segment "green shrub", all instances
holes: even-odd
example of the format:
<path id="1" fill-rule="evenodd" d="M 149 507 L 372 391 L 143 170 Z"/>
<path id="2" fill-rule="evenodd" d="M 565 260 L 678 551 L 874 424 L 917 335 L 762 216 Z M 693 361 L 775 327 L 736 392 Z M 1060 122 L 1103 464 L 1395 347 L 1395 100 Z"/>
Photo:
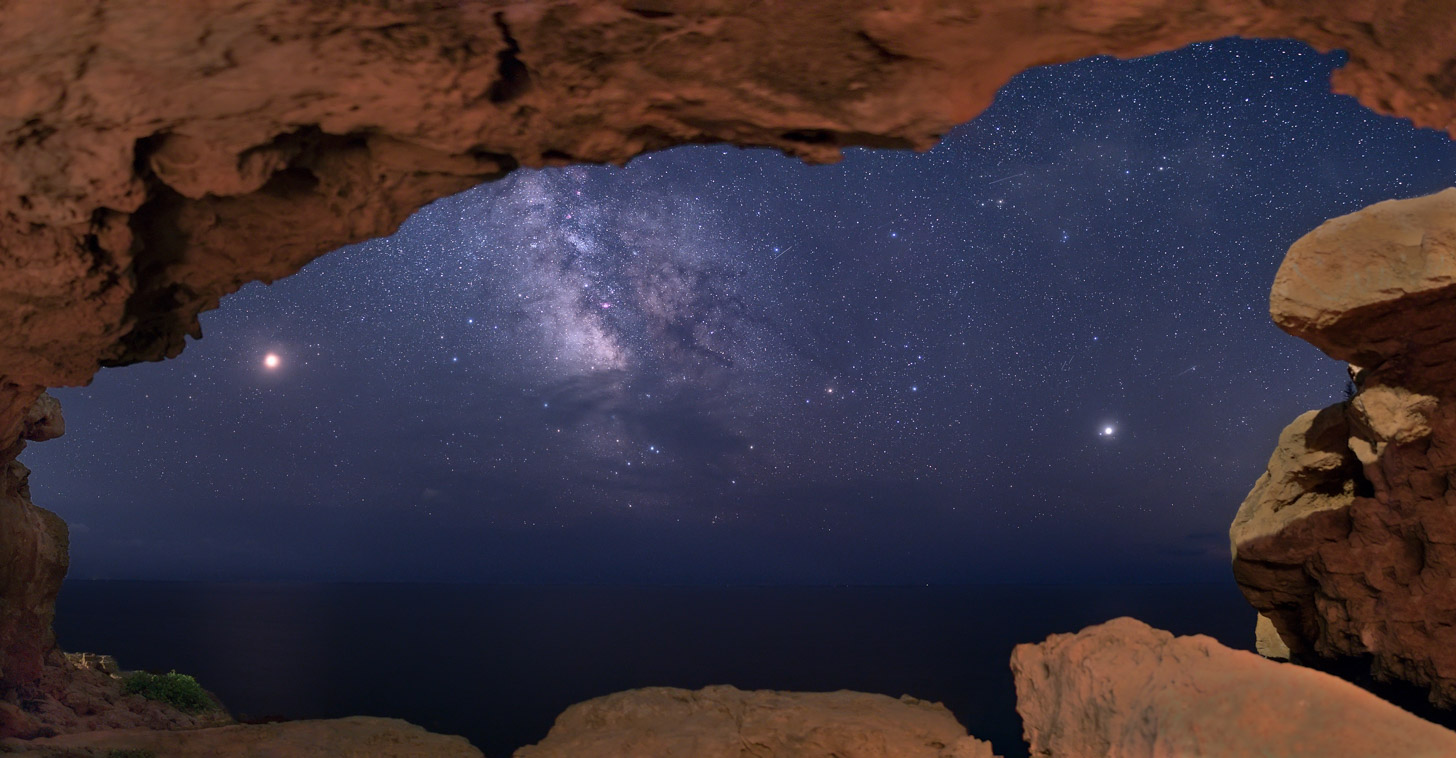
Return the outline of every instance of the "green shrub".
<path id="1" fill-rule="evenodd" d="M 155 753 L 149 750 L 141 749 L 114 749 L 106 752 L 106 758 L 157 758 Z"/>
<path id="2" fill-rule="evenodd" d="M 123 693 L 128 694 L 139 694 L 145 698 L 166 703 L 184 712 L 195 713 L 211 710 L 215 707 L 214 702 L 192 676 L 180 674 L 174 671 L 164 675 L 143 672 L 137 672 L 127 675 L 123 682 Z"/>

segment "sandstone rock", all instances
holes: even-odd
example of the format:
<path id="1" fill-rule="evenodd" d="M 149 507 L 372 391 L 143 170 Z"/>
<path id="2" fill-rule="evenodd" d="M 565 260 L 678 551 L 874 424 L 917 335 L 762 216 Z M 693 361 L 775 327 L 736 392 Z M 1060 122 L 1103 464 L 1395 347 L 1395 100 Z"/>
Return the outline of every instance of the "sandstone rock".
<path id="1" fill-rule="evenodd" d="M 29 739 L 54 735 L 56 731 L 34 714 L 27 712 L 18 705 L 0 700 L 0 737 L 8 737 L 20 739 Z"/>
<path id="2" fill-rule="evenodd" d="M 897 700 L 887 696 L 843 691 L 830 693 L 746 692 L 724 685 L 693 691 L 671 688 L 649 688 L 613 694 L 574 705 L 562 714 L 542 743 L 517 750 L 515 758 L 638 758 L 982 758 L 992 758 L 991 745 L 971 738 L 945 707 L 905 696 Z"/>
<path id="3" fill-rule="evenodd" d="M 671 145 L 717 141 L 774 147 L 811 161 L 833 161 L 847 145 L 923 148 L 985 108 L 1006 80 L 1030 67 L 1103 54 L 1131 57 L 1229 35 L 1291 37 L 1350 54 L 1333 85 L 1373 108 L 1449 132 L 1456 128 L 1456 10 L 1422 0 L 1299 2 L 1292 0 L 1089 0 L 1077 3 L 1004 0 L 886 3 L 863 0 L 763 3 L 678 0 L 550 0 L 546 2 L 332 3 L 130 0 L 50 0 L 6 5 L 0 43 L 0 324 L 0 469 L 18 454 L 27 411 L 45 387 L 85 384 L 100 366 L 175 357 L 200 330 L 196 316 L 247 282 L 285 277 L 317 255 L 347 243 L 388 233 L 421 204 L 521 166 L 618 161 Z M 64 566 L 35 567 L 62 535 L 54 522 L 0 516 L 0 566 L 15 561 L 49 578 Z M 35 676 L 34 652 L 50 643 L 33 624 L 0 618 L 0 684 Z M 0 583 L 0 603 L 34 606 L 22 574 Z M 12 647 L 29 662 L 10 663 Z"/>
<path id="4" fill-rule="evenodd" d="M 715 141 L 776 147 L 811 161 L 835 161 L 844 145 L 923 148 L 985 108 L 1001 85 L 1025 68 L 1101 54 L 1130 57 L 1229 35 L 1291 37 L 1351 54 L 1334 85 L 1370 106 L 1438 129 L 1456 129 L 1452 10 L 1440 3 L 1394 0 L 1375 10 L 1360 0 L 1307 4 L 1269 0 L 1032 2 L 1009 0 L 887 4 L 857 0 L 762 5 L 682 0 L 361 4 L 140 0 L 58 0 L 8 9 L 0 40 L 0 290 L 0 384 L 0 440 L 41 387 L 85 383 L 99 366 L 174 356 L 198 329 L 196 315 L 248 281 L 284 277 L 321 252 L 393 230 L 406 215 L 428 201 L 520 166 L 616 161 L 672 145 Z"/>
<path id="5" fill-rule="evenodd" d="M 1271 295 L 1271 315 L 1280 327 L 1318 347 L 1334 358 L 1364 367 L 1361 374 L 1383 369 L 1388 361 L 1440 361 L 1441 366 L 1419 365 L 1394 386 L 1418 392 L 1451 390 L 1453 377 L 1448 365 L 1456 354 L 1456 339 L 1444 328 L 1456 314 L 1456 187 L 1430 196 L 1382 202 L 1348 215 L 1329 220 L 1294 243 L 1277 272 Z"/>
<path id="6" fill-rule="evenodd" d="M 31 682 L 39 678 L 45 658 L 55 645 L 51 626 L 54 615 L 54 602 L 68 567 L 68 531 L 63 521 L 53 513 L 35 506 L 30 500 L 28 482 L 29 470 L 16 460 L 0 460 L 0 682 Z M 21 438 L 13 445 L 16 452 L 23 448 L 25 440 L 38 441 L 57 437 L 65 430 L 59 405 L 51 396 L 42 394 L 35 400 L 22 418 Z"/>
<path id="7" fill-rule="evenodd" d="M 47 394 L 41 394 L 27 411 L 23 421 L 22 439 L 29 441 L 45 441 L 57 438 L 65 433 L 65 425 L 59 401 Z"/>
<path id="8" fill-rule="evenodd" d="M 1456 247 L 1456 193 L 1455 189 L 1427 197 L 1385 202 L 1325 223 L 1292 246 L 1276 278 L 1270 304 L 1276 323 L 1339 359 L 1357 362 L 1357 395 L 1350 401 L 1301 416 L 1284 431 L 1267 468 L 1239 510 L 1230 531 L 1236 577 L 1247 599 L 1267 618 L 1296 659 L 1369 659 L 1375 678 L 1404 680 L 1428 689 L 1433 704 L 1456 705 L 1456 560 L 1456 403 Z"/>
<path id="9" fill-rule="evenodd" d="M 1262 614 L 1258 614 L 1256 623 L 1255 636 L 1255 649 L 1263 657 L 1275 660 L 1288 661 L 1291 657 L 1290 649 L 1279 634 L 1271 619 Z"/>
<path id="10" fill-rule="evenodd" d="M 46 656 L 37 680 L 0 693 L 0 737 L 22 738 L 115 729 L 192 729 L 225 725 L 233 723 L 226 711 L 221 709 L 199 713 L 185 713 L 163 703 L 124 693 L 119 669 L 112 657 L 89 654 L 68 655 L 55 650 Z"/>
<path id="11" fill-rule="evenodd" d="M 329 720 L 302 721 L 257 725 L 238 725 L 179 731 L 125 730 L 89 732 L 25 741 L 4 739 L 0 747 L 19 756 L 38 758 L 72 758 L 79 755 L 103 756 L 124 751 L 141 751 L 168 758 L 314 758 L 318 756 L 346 756 L 350 758 L 481 758 L 482 754 L 461 737 L 437 735 L 400 720 L 364 717 Z"/>
<path id="12" fill-rule="evenodd" d="M 110 676 L 119 676 L 121 672 L 118 664 L 114 656 L 90 653 L 65 653 L 66 662 L 75 668 L 81 670 L 97 671 Z"/>
<path id="13" fill-rule="evenodd" d="M 1456 755 L 1456 734 L 1412 715 L 1347 682 L 1307 668 L 1265 660 L 1251 653 L 1227 649 L 1205 636 L 1176 637 L 1130 618 L 1120 618 L 1072 635 L 1054 635 L 1041 644 L 1020 644 L 1011 657 L 1024 731 L 1032 755 L 1053 758 L 1117 755 L 1121 758 L 1263 756 L 1283 758 L 1369 758 L 1373 756 L 1433 758 Z"/>

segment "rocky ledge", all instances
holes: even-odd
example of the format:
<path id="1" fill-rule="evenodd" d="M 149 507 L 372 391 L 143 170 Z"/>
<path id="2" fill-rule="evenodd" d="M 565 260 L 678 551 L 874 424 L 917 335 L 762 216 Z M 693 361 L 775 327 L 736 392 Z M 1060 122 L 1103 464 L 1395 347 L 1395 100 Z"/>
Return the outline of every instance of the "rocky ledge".
<path id="1" fill-rule="evenodd" d="M 1054 635 L 1042 643 L 1017 646 L 1011 660 L 1025 736 L 1034 758 L 1087 758 L 1091 756 L 1214 758 L 1257 755 L 1272 758 L 1446 758 L 1456 754 L 1456 733 L 1426 722 L 1341 679 L 1301 666 L 1274 662 L 1248 652 L 1230 650 L 1206 636 L 1178 637 L 1127 617 L 1068 634 Z M 513 758 L 994 758 L 991 744 L 972 738 L 944 706 L 916 699 L 845 691 L 820 693 L 739 690 L 727 685 L 692 691 L 658 686 L 604 696 L 567 708 L 541 743 L 516 750 Z M 483 758 L 464 738 L 434 734 L 400 720 L 354 717 L 343 719 L 225 726 L 173 723 L 150 729 L 99 729 L 30 740 L 0 739 L 0 753 L 41 758 L 105 758 L 119 754 L 198 758 L 349 756 L 364 758 Z"/>
<path id="2" fill-rule="evenodd" d="M 853 692 L 807 693 L 771 691 L 744 691 L 728 686 L 715 686 L 695 691 L 657 687 L 618 693 L 576 704 L 563 713 L 542 743 L 516 751 L 515 758 L 626 758 L 637 756 L 660 758 L 993 758 L 990 744 L 973 739 L 944 706 L 905 696 L 897 699 L 882 695 Z"/>
<path id="3" fill-rule="evenodd" d="M 1285 645 L 1295 661 L 1367 660 L 1375 679 L 1406 681 L 1426 689 L 1433 704 L 1456 706 L 1456 409 L 1456 220 L 1456 188 L 1435 195 L 1380 203 L 1323 224 L 1292 245 L 1276 277 L 1270 307 L 1277 324 L 1349 365 L 1356 391 L 1349 400 L 1300 416 L 1283 431 L 1268 467 L 1240 508 L 1230 530 L 1235 575 L 1247 599 L 1273 626 L 1263 632 L 1265 648 L 1275 652 Z"/>
<path id="4" fill-rule="evenodd" d="M 1343 680 L 1296 665 L 1273 662 L 1252 653 L 1230 650 L 1207 636 L 1178 637 L 1129 618 L 1119 618 L 1074 634 L 1054 635 L 1042 643 L 1017 646 L 1011 661 L 1025 734 L 1032 755 L 1041 758 L 1084 758 L 1088 756 L 1223 758 L 1230 756 L 1265 756 L 1281 758 L 1368 758 L 1375 755 L 1408 758 L 1446 758 L 1456 754 L 1456 734 L 1412 715 Z"/>
<path id="5" fill-rule="evenodd" d="M 221 705 L 209 695 L 213 706 L 194 713 L 185 712 L 167 704 L 124 692 L 121 675 L 111 657 L 85 654 L 63 654 L 57 651 L 48 655 L 40 676 L 35 682 L 8 689 L 0 699 L 0 738 L 34 739 L 69 733 L 116 729 L 141 729 L 164 730 L 190 729 L 231 724 L 232 719 Z"/>
<path id="6" fill-rule="evenodd" d="M 121 755 L 168 758 L 316 758 L 323 756 L 344 756 L 352 758 L 483 758 L 482 753 L 461 737 L 437 735 L 401 720 L 366 717 L 353 717 L 341 719 L 301 721 L 254 725 L 237 725 L 176 731 L 158 731 L 141 729 L 86 732 L 28 741 L 9 739 L 0 742 L 0 752 L 33 758 L 104 758 Z"/>
<path id="7" fill-rule="evenodd" d="M 63 435 L 65 427 L 58 401 L 43 393 L 31 404 L 22 418 L 20 437 L 14 440 L 0 439 L 0 692 L 37 682 L 54 650 L 55 640 L 52 628 L 55 600 L 68 568 L 69 529 L 60 517 L 31 503 L 28 468 L 13 459 L 29 442 L 46 441 Z M 7 735 L 0 720 L 0 736 Z"/>

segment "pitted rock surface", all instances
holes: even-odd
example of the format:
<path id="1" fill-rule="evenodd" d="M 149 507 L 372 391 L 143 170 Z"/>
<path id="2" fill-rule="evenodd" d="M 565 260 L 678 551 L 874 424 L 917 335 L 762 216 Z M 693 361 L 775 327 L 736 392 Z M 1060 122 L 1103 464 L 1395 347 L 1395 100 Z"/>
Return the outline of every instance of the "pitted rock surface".
<path id="1" fill-rule="evenodd" d="M 1231 529 L 1235 574 L 1248 600 L 1269 620 L 1295 659 L 1369 658 L 1375 678 L 1406 681 L 1427 689 L 1433 704 L 1456 706 L 1456 510 L 1456 299 L 1456 188 L 1431 196 L 1384 202 L 1330 221 L 1293 244 L 1278 274 L 1271 299 L 1274 321 L 1338 359 L 1353 362 L 1358 391 L 1352 399 L 1300 417 L 1285 430 L 1266 471 L 1242 505 Z"/>

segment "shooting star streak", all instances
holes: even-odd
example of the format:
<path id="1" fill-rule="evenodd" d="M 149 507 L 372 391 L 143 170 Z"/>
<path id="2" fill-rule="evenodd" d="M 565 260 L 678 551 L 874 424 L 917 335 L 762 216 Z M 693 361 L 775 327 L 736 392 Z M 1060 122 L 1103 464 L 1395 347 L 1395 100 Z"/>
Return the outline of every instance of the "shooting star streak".
<path id="1" fill-rule="evenodd" d="M 795 244 L 783 249 L 770 260 L 776 260 L 796 246 Z"/>
<path id="2" fill-rule="evenodd" d="M 1008 176 L 989 182 L 987 186 L 993 185 L 1002 182 L 1025 175 L 1030 171 L 1022 171 L 1022 172 Z"/>

